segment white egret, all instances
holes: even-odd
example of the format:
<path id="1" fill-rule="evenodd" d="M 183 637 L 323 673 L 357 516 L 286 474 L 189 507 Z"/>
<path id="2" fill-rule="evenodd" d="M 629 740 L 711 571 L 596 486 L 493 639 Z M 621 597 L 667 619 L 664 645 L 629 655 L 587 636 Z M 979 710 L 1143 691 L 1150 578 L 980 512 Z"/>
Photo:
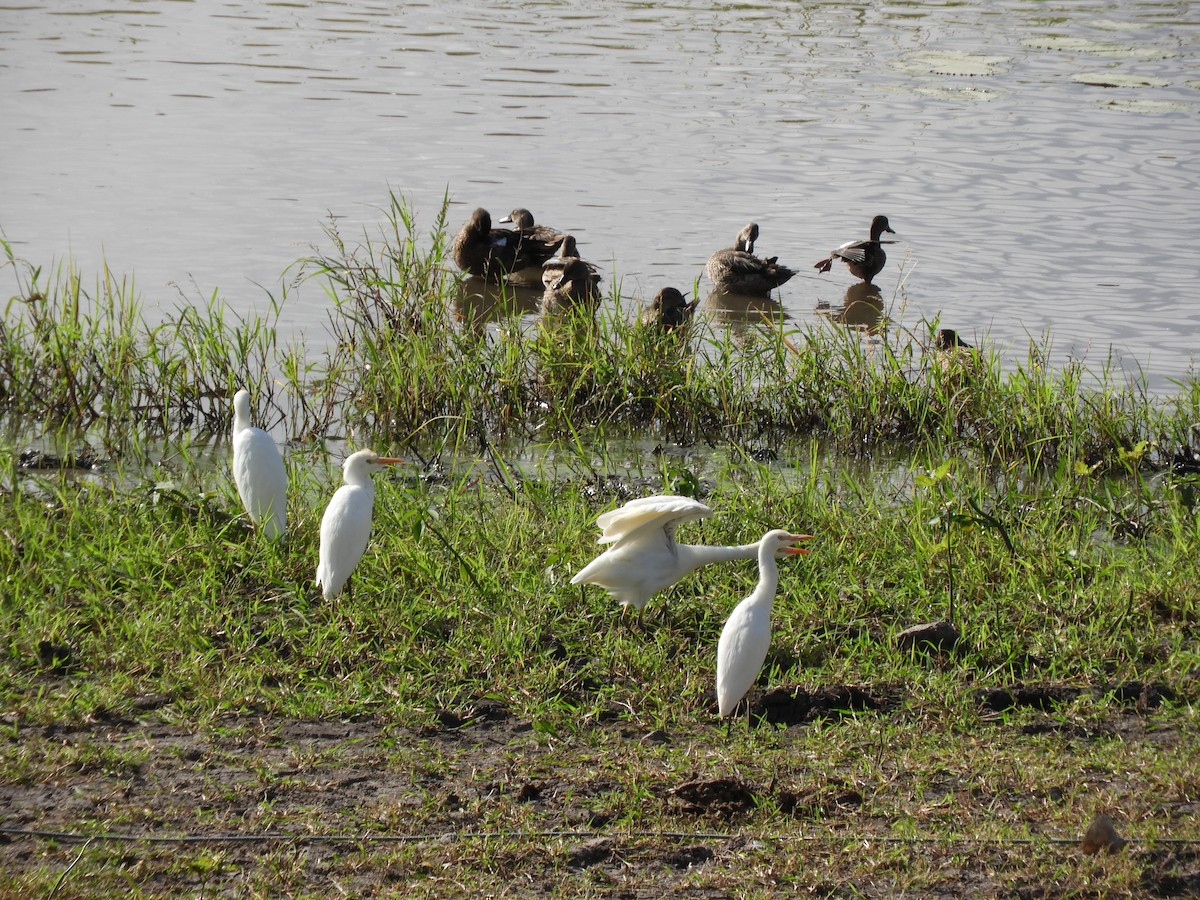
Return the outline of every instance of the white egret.
<path id="1" fill-rule="evenodd" d="M 675 583 L 697 568 L 711 563 L 756 558 L 760 542 L 739 546 L 678 544 L 674 538 L 678 524 L 711 516 L 713 512 L 707 505 L 683 496 L 659 495 L 630 501 L 621 508 L 604 513 L 597 518 L 597 526 L 603 531 L 597 542 L 614 544 L 571 579 L 572 584 L 596 584 L 606 589 L 626 609 L 631 606 L 641 612 L 651 596 Z"/>
<path id="2" fill-rule="evenodd" d="M 778 584 L 777 556 L 808 553 L 807 549 L 791 546 L 797 541 L 809 539 L 811 535 L 793 534 L 783 530 L 772 530 L 763 536 L 758 545 L 759 580 L 755 590 L 736 606 L 725 623 L 719 640 L 717 654 L 716 687 L 720 717 L 730 716 L 754 683 L 766 658 L 771 638 L 771 611 Z"/>
<path id="3" fill-rule="evenodd" d="M 283 460 L 275 441 L 266 431 L 251 425 L 249 392 L 243 389 L 236 392 L 234 399 L 234 418 L 232 430 L 233 473 L 238 492 L 246 512 L 256 524 L 261 524 L 269 539 L 275 540 L 284 534 L 286 522 L 287 475 Z"/>
<path id="4" fill-rule="evenodd" d="M 323 515 L 320 528 L 319 560 L 315 582 L 323 588 L 323 595 L 328 601 L 340 594 L 348 579 L 364 553 L 370 537 L 375 489 L 371 475 L 386 465 L 402 463 L 402 459 L 382 456 L 367 448 L 351 454 L 343 464 L 343 485 L 336 490 Z"/>

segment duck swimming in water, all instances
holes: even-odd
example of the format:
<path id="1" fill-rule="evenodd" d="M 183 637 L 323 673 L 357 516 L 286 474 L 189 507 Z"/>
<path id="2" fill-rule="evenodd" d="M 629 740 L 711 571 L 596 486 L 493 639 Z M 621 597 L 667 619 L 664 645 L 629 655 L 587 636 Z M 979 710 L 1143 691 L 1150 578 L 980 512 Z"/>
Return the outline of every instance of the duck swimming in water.
<path id="1" fill-rule="evenodd" d="M 594 307 L 598 302 L 601 277 L 595 265 L 580 258 L 575 239 L 571 234 L 565 234 L 561 242 L 558 255 L 550 257 L 542 267 L 542 281 L 544 288 L 542 303 L 543 310 L 591 303 Z"/>
<path id="2" fill-rule="evenodd" d="M 526 208 L 516 208 L 503 218 L 499 220 L 499 224 L 512 224 L 523 236 L 556 246 L 560 245 L 563 238 L 568 234 L 547 226 L 535 224 L 534 215 Z"/>
<path id="3" fill-rule="evenodd" d="M 695 308 L 695 304 L 689 304 L 682 292 L 673 287 L 665 287 L 657 292 L 653 299 L 642 311 L 640 321 L 643 326 L 660 328 L 663 332 L 683 327 L 690 319 Z"/>
<path id="4" fill-rule="evenodd" d="M 759 229 L 756 223 L 748 223 L 739 233 L 733 247 L 718 250 L 709 257 L 706 266 L 706 272 L 710 281 L 718 291 L 755 296 L 765 296 L 794 276 L 796 271 L 777 263 L 777 257 L 764 259 L 753 255 L 753 246 L 759 235 Z"/>
<path id="5" fill-rule="evenodd" d="M 872 221 L 870 229 L 870 238 L 866 240 L 847 242 L 830 252 L 828 257 L 817 262 L 814 266 L 820 273 L 829 272 L 835 259 L 843 259 L 852 275 L 870 283 L 886 264 L 886 256 L 880 239 L 883 232 L 895 233 L 890 227 L 887 217 L 882 215 L 876 215 Z"/>
<path id="6" fill-rule="evenodd" d="M 491 280 L 500 280 L 511 274 L 532 267 L 539 267 L 554 254 L 559 245 L 545 242 L 534 236 L 526 236 L 520 231 L 493 228 L 490 214 L 484 208 L 476 208 L 453 240 L 451 246 L 451 256 L 458 267 L 469 274 Z"/>

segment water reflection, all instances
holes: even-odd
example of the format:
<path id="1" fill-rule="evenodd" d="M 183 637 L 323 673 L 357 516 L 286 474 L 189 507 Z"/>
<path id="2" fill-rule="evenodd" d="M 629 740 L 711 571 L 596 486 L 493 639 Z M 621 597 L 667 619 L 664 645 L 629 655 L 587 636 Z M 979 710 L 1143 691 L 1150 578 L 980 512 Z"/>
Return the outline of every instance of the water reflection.
<path id="1" fill-rule="evenodd" d="M 737 327 L 746 327 L 767 322 L 776 326 L 791 318 L 780 302 L 772 297 L 765 297 L 741 294 L 718 290 L 713 290 L 704 299 L 702 307 L 713 320 Z"/>
<path id="2" fill-rule="evenodd" d="M 871 282 L 857 282 L 846 289 L 841 307 L 835 309 L 828 304 L 818 304 L 815 312 L 851 329 L 871 333 L 879 332 L 883 321 L 884 303 L 880 289 Z"/>
<path id="3" fill-rule="evenodd" d="M 483 332 L 488 324 L 523 316 L 537 312 L 543 293 L 540 288 L 504 283 L 495 283 L 471 275 L 460 282 L 451 302 L 455 319 L 464 329 L 475 332 Z"/>
<path id="4" fill-rule="evenodd" d="M 1194 359 L 1200 320 L 1187 306 L 1194 264 L 1188 235 L 1196 233 L 1200 35 L 1186 2 L 963 0 L 952 5 L 789 2 L 633 4 L 618 0 L 493 3 L 456 10 L 426 2 L 187 3 L 174 0 L 32 1 L 0 6 L 0 106 L 12 127 L 0 130 L 0 228 L 17 253 L 41 264 L 70 256 L 87 279 L 105 267 L 135 275 L 149 305 L 175 303 L 172 281 L 194 283 L 201 298 L 219 289 L 237 310 L 252 307 L 309 245 L 331 212 L 352 232 L 379 224 L 375 205 L 392 186 L 427 224 L 449 193 L 455 226 L 478 204 L 505 211 L 521 204 L 583 237 L 588 258 L 609 260 L 628 285 L 690 284 L 723 234 L 754 218 L 772 240 L 766 252 L 803 271 L 885 202 L 899 221 L 917 268 L 910 315 L 972 322 L 1015 349 L 1048 327 L 1072 337 L 1053 345 L 1055 363 L 1084 350 L 1102 361 L 1110 344 L 1153 368 L 1154 385 L 1182 375 Z M 326 336 L 325 298 L 307 288 L 289 293 L 289 316 L 313 347 Z M 817 290 L 799 274 L 783 288 L 782 302 L 796 317 L 809 317 Z M 888 291 L 901 254 L 891 252 L 881 279 Z M 486 323 L 497 304 L 465 302 Z M 1063 267 L 1087 245 L 1091 266 Z"/>

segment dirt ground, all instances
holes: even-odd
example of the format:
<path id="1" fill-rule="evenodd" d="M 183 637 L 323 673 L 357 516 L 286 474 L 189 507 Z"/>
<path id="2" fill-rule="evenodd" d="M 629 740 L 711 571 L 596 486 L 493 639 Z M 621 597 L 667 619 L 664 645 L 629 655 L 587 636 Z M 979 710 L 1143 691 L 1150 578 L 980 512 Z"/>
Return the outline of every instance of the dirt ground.
<path id="1" fill-rule="evenodd" d="M 1200 895 L 1200 845 L 1131 844 L 1116 864 L 1085 857 L 1075 844 L 1005 842 L 969 847 L 916 843 L 888 846 L 895 824 L 872 813 L 854 779 L 831 779 L 806 790 L 738 775 L 702 776 L 649 762 L 643 771 L 630 771 L 642 747 L 684 745 L 697 754 L 720 754 L 724 729 L 710 724 L 689 735 L 640 730 L 621 720 L 595 724 L 599 740 L 555 741 L 489 699 L 460 714 L 442 713 L 439 727 L 409 729 L 375 721 L 289 721 L 251 713 L 227 717 L 200 731 L 168 722 L 170 698 L 145 697 L 135 718 L 98 711 L 82 724 L 12 728 L 0 738 L 0 750 L 23 776 L 0 785 L 0 888 L 57 886 L 56 897 L 103 896 L 131 887 L 150 895 L 229 896 L 515 896 L 726 897 L 788 889 L 820 894 L 888 896 L 911 878 L 923 888 L 908 893 L 1039 897 L 1097 890 L 1117 865 L 1121 884 L 1150 896 Z M 757 696 L 757 713 L 796 728 L 819 717 L 866 711 L 887 717 L 901 700 L 895 687 L 881 686 L 779 691 Z M 1126 704 L 1115 707 L 1108 727 L 1128 739 L 1165 747 L 1195 736 L 1146 723 L 1165 695 L 1162 687 L 1125 685 Z M 1019 687 L 980 692 L 977 701 L 985 714 L 1018 705 L 1050 708 L 1080 689 L 1063 686 Z M 81 839 L 102 834 L 152 837 L 148 840 Z"/>

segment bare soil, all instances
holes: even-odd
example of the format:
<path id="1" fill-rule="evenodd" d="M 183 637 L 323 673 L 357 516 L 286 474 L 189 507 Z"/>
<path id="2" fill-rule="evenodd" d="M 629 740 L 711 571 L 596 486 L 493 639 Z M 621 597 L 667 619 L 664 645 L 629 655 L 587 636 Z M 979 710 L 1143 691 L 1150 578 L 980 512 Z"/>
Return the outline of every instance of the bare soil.
<path id="1" fill-rule="evenodd" d="M 84 722 L 15 727 L 0 740 L 8 771 L 24 773 L 0 785 L 0 895 L 26 885 L 58 885 L 55 897 L 107 896 L 130 887 L 147 895 L 262 896 L 513 896 L 728 897 L 798 888 L 817 894 L 887 896 L 915 877 L 919 894 L 1045 897 L 1103 886 L 1105 866 L 1125 866 L 1123 886 L 1150 897 L 1200 894 L 1200 845 L 1133 842 L 1120 851 L 1121 863 L 1096 862 L 1073 845 L 1054 842 L 905 843 L 896 839 L 893 818 L 881 817 L 852 773 L 804 786 L 734 771 L 719 775 L 702 760 L 722 753 L 729 740 L 724 724 L 699 725 L 687 735 L 644 729 L 620 720 L 596 723 L 585 737 L 546 735 L 490 699 L 467 710 L 440 713 L 438 726 L 415 730 L 380 721 L 292 721 L 250 712 L 196 728 L 169 722 L 170 697 L 139 697 L 136 718 L 98 710 Z M 852 715 L 900 716 L 904 691 L 893 685 L 777 689 L 755 696 L 753 715 L 790 731 Z M 1083 745 L 1103 734 L 1162 748 L 1196 740 L 1181 727 L 1152 722 L 1150 715 L 1174 694 L 1161 685 L 1126 684 L 1095 691 L 1116 700 L 1104 722 L 1063 738 Z M 996 712 L 1021 706 L 1050 711 L 1085 689 L 1063 685 L 1018 685 L 978 692 L 981 734 L 1028 741 L 1058 727 L 1053 715 L 1009 729 Z M 988 800 L 988 816 L 1016 815 L 1029 797 L 999 795 Z M 690 770 L 664 765 L 653 750 L 683 747 L 697 762 Z M 977 787 L 965 781 L 944 785 L 947 795 L 969 798 Z M 962 812 L 964 834 L 979 824 L 968 803 Z M 1182 821 L 1195 821 L 1195 803 L 1177 812 Z"/>

